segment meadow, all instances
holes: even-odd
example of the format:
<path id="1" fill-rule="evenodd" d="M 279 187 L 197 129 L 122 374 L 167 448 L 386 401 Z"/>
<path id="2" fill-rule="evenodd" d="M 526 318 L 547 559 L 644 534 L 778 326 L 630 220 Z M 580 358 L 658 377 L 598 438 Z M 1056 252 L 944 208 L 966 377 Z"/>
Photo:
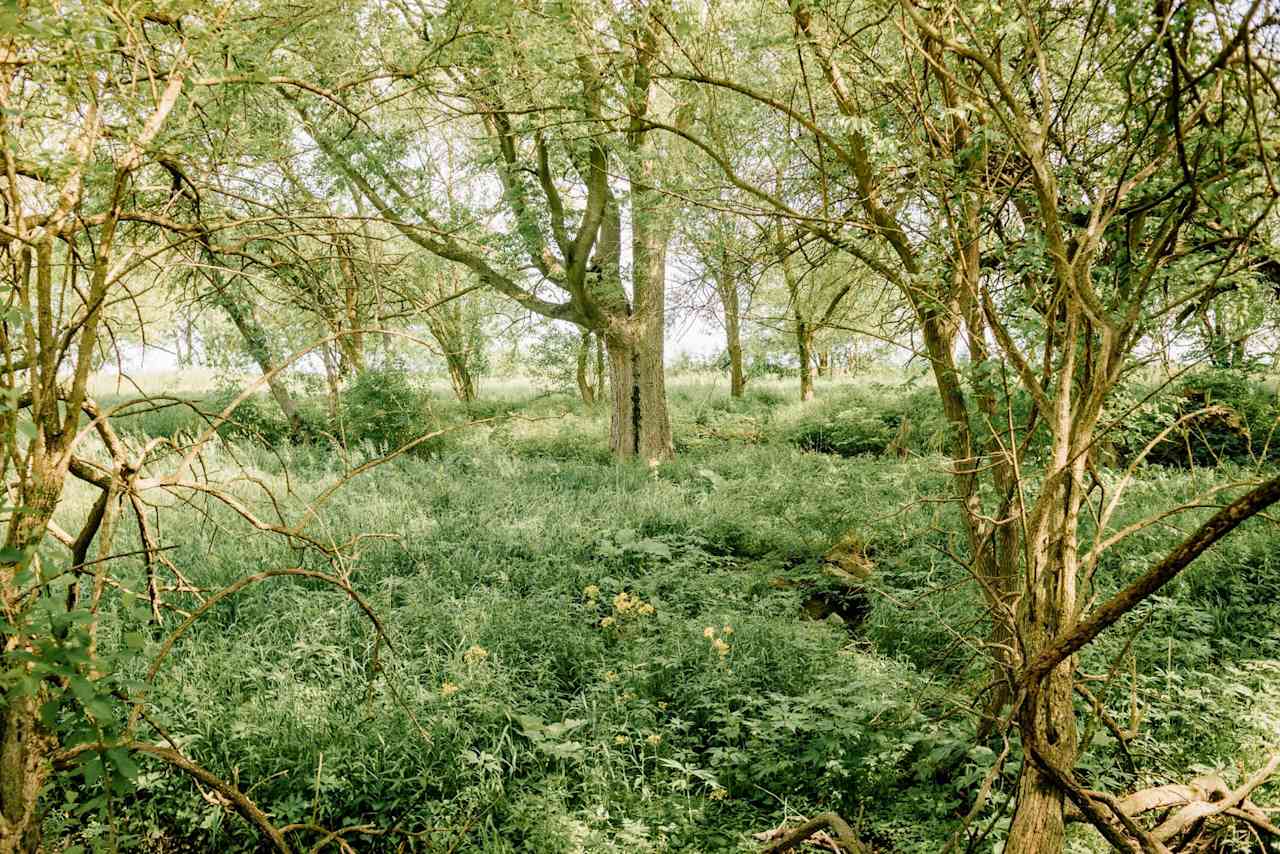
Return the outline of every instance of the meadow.
<path id="1" fill-rule="evenodd" d="M 167 557 L 204 596 L 253 573 L 290 566 L 340 572 L 376 614 L 383 631 L 340 589 L 305 577 L 268 577 L 211 606 L 174 645 L 150 690 L 141 732 L 235 783 L 305 848 L 340 844 L 322 829 L 345 828 L 343 850 L 473 852 L 730 852 L 759 850 L 761 832 L 828 810 L 840 811 L 879 852 L 938 852 L 949 840 L 998 754 L 1019 745 L 976 739 L 975 693 L 987 676 L 982 602 L 963 565 L 957 511 L 947 502 L 943 426 L 931 387 L 890 373 L 821 383 L 814 403 L 794 403 L 794 380 L 755 379 L 741 400 L 705 376 L 674 377 L 669 385 L 677 453 L 672 462 L 618 464 L 608 452 L 606 411 L 517 382 L 486 384 L 481 401 L 466 407 L 407 380 L 401 398 L 348 401 L 349 434 L 293 445 L 272 434 L 268 400 L 242 406 L 240 424 L 202 454 L 199 465 L 262 518 L 285 525 L 347 471 L 426 429 L 456 428 L 346 482 L 306 527 L 322 543 L 358 542 L 336 566 L 294 540 L 252 528 L 222 503 L 172 499 L 156 511 Z M 1256 522 L 1244 527 L 1082 654 L 1081 671 L 1097 675 L 1096 705 L 1077 697 L 1084 746 L 1078 772 L 1096 788 L 1123 792 L 1212 772 L 1236 782 L 1280 736 L 1280 542 Z M 56 779 L 45 836 L 92 848 L 165 852 L 264 850 L 257 833 L 213 790 L 141 756 L 135 785 L 118 794 L 103 780 L 119 770 L 89 761 Z M 1267 451 L 1200 464 L 1189 441 L 1163 465 L 1143 465 L 1115 526 L 1222 482 L 1275 466 Z M 1195 510 L 1133 536 L 1105 556 L 1088 595 L 1104 595 L 1145 569 L 1209 511 Z M 146 654 L 120 657 L 119 684 L 133 684 L 183 614 L 167 610 L 159 627 L 142 604 L 105 615 L 99 643 Z M 1018 762 L 1009 762 L 958 850 L 1000 851 Z M 203 423 L 186 405 L 116 419 L 127 442 L 191 434 Z M 1070 851 L 1106 850 L 1094 830 L 1076 823 L 1069 831 Z M 824 559 L 839 542 L 862 569 L 852 576 Z M 1235 829 L 1218 850 L 1259 850 L 1246 829 Z M 84 515 L 92 496 L 72 490 L 58 514 Z M 142 589 L 141 561 L 124 557 L 118 576 Z M 119 531 L 116 553 L 140 550 L 136 531 Z M 167 603 L 190 613 L 195 594 L 166 593 Z M 1280 803 L 1280 785 L 1256 793 L 1259 804 Z"/>

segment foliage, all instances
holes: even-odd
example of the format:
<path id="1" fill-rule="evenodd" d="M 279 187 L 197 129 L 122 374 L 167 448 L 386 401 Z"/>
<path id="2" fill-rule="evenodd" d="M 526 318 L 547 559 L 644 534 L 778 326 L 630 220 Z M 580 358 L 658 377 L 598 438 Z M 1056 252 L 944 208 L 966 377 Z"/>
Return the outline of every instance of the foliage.
<path id="1" fill-rule="evenodd" d="M 250 395 L 236 405 L 218 431 L 223 437 L 247 439 L 272 448 L 295 442 L 319 441 L 331 427 L 321 401 L 313 397 L 298 408 L 303 420 L 302 433 L 296 436 L 276 403 L 265 392 Z M 209 423 L 224 412 L 241 393 L 241 388 L 226 386 L 205 397 L 198 406 Z M 155 419 L 149 419 L 152 429 L 164 430 L 168 426 L 186 426 L 192 422 L 181 418 L 174 424 L 156 423 Z"/>
<path id="2" fill-rule="evenodd" d="M 467 851 L 747 851 L 749 834 L 781 824 L 785 814 L 837 809 L 861 818 L 862 832 L 889 851 L 935 852 L 994 761 L 992 745 L 974 745 L 972 724 L 947 712 L 987 675 L 950 630 L 980 614 L 978 593 L 944 552 L 956 548 L 954 508 L 915 501 L 945 484 L 940 458 L 848 458 L 800 451 L 791 440 L 813 408 L 760 395 L 738 401 L 689 381 L 671 389 L 679 425 L 711 412 L 755 419 L 757 441 L 702 440 L 654 471 L 613 464 L 590 409 L 463 433 L 447 457 L 399 460 L 374 477 L 355 480 L 329 518 L 333 537 L 380 530 L 397 539 L 369 541 L 350 572 L 391 633 L 373 665 L 374 632 L 352 605 L 304 579 L 254 587 L 217 607 L 179 643 L 151 697 L 152 721 L 212 771 L 247 782 L 259 804 L 279 820 L 388 828 Z M 1081 773 L 1117 790 L 1240 761 L 1278 731 L 1269 661 L 1280 655 L 1280 623 L 1273 619 L 1280 569 L 1261 526 L 1153 602 L 1137 657 L 1144 733 L 1130 748 L 1136 769 L 1102 731 Z M 114 837 L 124 850 L 154 850 L 178 843 L 230 851 L 255 850 L 256 837 L 242 822 L 169 769 L 141 758 L 136 790 L 112 798 L 115 826 L 76 805 L 101 802 L 105 789 L 79 772 L 57 778 L 49 833 L 89 843 Z M 802 589 L 773 583 L 814 573 L 820 556 L 853 527 L 875 563 L 870 612 L 856 636 L 838 622 L 802 619 Z M 284 543 L 218 536 L 230 513 L 216 508 L 210 526 L 194 515 L 174 519 L 175 560 L 198 570 L 194 583 L 215 588 L 252 566 L 286 558 Z M 274 453 L 241 439 L 235 453 L 270 482 L 289 476 L 301 496 L 325 472 L 327 455 L 300 448 Z M 1166 549 L 1175 535 L 1154 530 L 1111 554 L 1098 575 L 1105 590 L 1120 585 Z M 1155 471 L 1133 499 L 1137 506 L 1181 500 L 1210 482 L 1208 474 Z M 107 614 L 104 643 L 154 646 L 164 634 L 139 613 L 122 609 Z M 830 388 L 832 411 L 844 411 L 854 398 L 890 405 L 886 388 Z M 500 403 L 535 419 L 556 408 L 527 391 Z M 1103 670 L 1125 640 L 1122 632 L 1089 653 L 1084 669 Z M 349 836 L 359 850 L 393 851 L 406 837 Z M 999 777 L 984 823 L 1005 803 L 1016 764 Z M 1112 716 L 1127 720 L 1127 681 L 1105 695 Z M 916 412 L 929 397 L 917 390 L 894 410 Z M 116 664 L 123 685 L 140 674 L 126 655 Z M 1227 728 L 1218 714 L 1223 697 L 1238 711 Z M 213 450 L 206 464 L 225 467 L 232 453 Z"/>
<path id="3" fill-rule="evenodd" d="M 348 444 L 367 444 L 377 452 L 384 454 L 402 446 L 430 431 L 436 422 L 430 416 L 429 396 L 417 386 L 407 371 L 395 364 L 362 371 L 343 392 L 341 404 L 341 424 L 338 432 Z M 434 446 L 429 442 L 414 448 L 416 453 L 430 453 Z"/>
<path id="4" fill-rule="evenodd" d="M 582 340 L 582 333 L 575 328 L 566 328 L 550 325 L 534 341 L 530 347 L 523 365 L 540 388 L 550 392 L 574 395 L 578 393 L 575 373 L 578 355 Z"/>
<path id="5" fill-rule="evenodd" d="M 1121 460 L 1131 460 L 1167 429 L 1171 432 L 1153 447 L 1145 460 L 1158 465 L 1215 467 L 1225 462 L 1247 463 L 1280 459 L 1277 431 L 1280 427 L 1280 405 L 1274 392 L 1268 390 L 1257 375 L 1233 369 L 1199 369 L 1176 379 L 1168 389 L 1136 384 L 1121 391 L 1110 404 L 1110 412 L 1122 423 L 1113 440 Z"/>
<path id="6" fill-rule="evenodd" d="M 901 452 L 932 453 L 942 449 L 947 430 L 936 391 L 927 387 L 914 390 L 877 385 L 853 393 L 843 392 L 824 398 L 815 409 L 792 429 L 788 440 L 803 450 L 848 457 L 863 454 L 881 454 L 892 448 Z"/>

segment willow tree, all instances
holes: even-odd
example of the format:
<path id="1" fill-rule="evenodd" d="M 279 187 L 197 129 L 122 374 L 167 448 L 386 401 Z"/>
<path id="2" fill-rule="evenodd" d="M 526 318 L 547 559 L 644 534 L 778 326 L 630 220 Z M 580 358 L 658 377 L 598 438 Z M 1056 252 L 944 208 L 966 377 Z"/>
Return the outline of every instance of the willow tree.
<path id="1" fill-rule="evenodd" d="M 545 4 L 506 0 L 489 9 L 450 3 L 438 15 L 374 12 L 380 43 L 395 46 L 397 63 L 368 69 L 370 74 L 394 77 L 393 83 L 343 91 L 339 110 L 330 98 L 293 99 L 300 118 L 329 164 L 410 240 L 439 256 L 469 268 L 479 281 L 545 318 L 568 321 L 599 335 L 605 342 L 612 390 L 611 445 L 618 457 L 667 458 L 673 453 L 663 367 L 667 253 L 676 211 L 663 190 L 670 167 L 664 162 L 674 141 L 650 128 L 651 118 L 677 122 L 677 104 L 651 75 L 661 56 L 663 3 L 639 5 L 621 12 L 592 4 Z M 467 169 L 439 170 L 444 144 L 431 128 L 436 120 L 449 120 L 452 133 L 463 127 L 482 141 Z M 448 204 L 447 184 L 469 178 L 492 183 L 498 216 L 472 205 Z M 358 25 L 351 38 L 368 38 Z M 402 88 L 393 99 L 384 90 Z"/>
<path id="2" fill-rule="evenodd" d="M 702 211 L 693 211 L 686 217 L 681 236 L 681 247 L 695 267 L 694 274 L 698 280 L 709 284 L 719 308 L 713 314 L 724 330 L 726 358 L 730 377 L 729 392 L 732 397 L 743 397 L 747 381 L 742 340 L 742 327 L 744 316 L 749 310 L 755 280 L 761 263 L 758 240 L 751 239 L 758 230 L 749 220 L 722 208 L 708 208 Z"/>
<path id="3" fill-rule="evenodd" d="M 196 439 L 134 441 L 111 427 L 119 407 L 150 408 L 166 403 L 145 396 L 108 410 L 90 397 L 90 371 L 112 353 L 112 320 L 162 273 L 193 259 L 180 250 L 193 245 L 222 259 L 245 257 L 246 242 L 221 242 L 219 234 L 235 223 L 193 216 L 190 176 L 212 174 L 220 151 L 203 147 L 201 94 L 245 82 L 228 64 L 228 56 L 249 62 L 280 20 L 264 18 L 255 4 L 21 4 L 6 6 L 0 45 L 0 198 L 0 263 L 5 311 L 0 329 L 0 440 L 6 496 L 0 564 L 0 854 L 39 852 L 50 776 L 62 768 L 114 787 L 139 771 L 130 754 L 146 753 L 210 785 L 260 828 L 278 851 L 290 850 L 283 836 L 235 785 L 217 779 L 174 746 L 148 743 L 145 690 L 115 677 L 112 664 L 137 665 L 141 651 L 98 630 L 122 586 L 149 602 L 150 620 L 161 621 L 166 596 L 191 597 L 182 613 L 199 615 L 238 589 L 267 578 L 299 575 L 328 581 L 356 596 L 345 581 L 317 570 L 280 569 L 257 572 L 206 598 L 162 552 L 149 490 L 189 504 L 194 494 L 218 502 L 252 526 L 331 556 L 336 550 L 303 531 L 310 517 L 292 526 L 263 521 L 198 465 L 199 450 L 215 438 L 226 411 Z M 126 583 L 113 544 L 127 521 L 137 526 L 139 572 Z M 94 498 L 87 513 L 63 506 L 69 478 L 81 481 Z M 167 648 L 164 644 L 146 679 L 154 680 Z M 168 640 L 170 646 L 191 623 L 185 621 Z"/>

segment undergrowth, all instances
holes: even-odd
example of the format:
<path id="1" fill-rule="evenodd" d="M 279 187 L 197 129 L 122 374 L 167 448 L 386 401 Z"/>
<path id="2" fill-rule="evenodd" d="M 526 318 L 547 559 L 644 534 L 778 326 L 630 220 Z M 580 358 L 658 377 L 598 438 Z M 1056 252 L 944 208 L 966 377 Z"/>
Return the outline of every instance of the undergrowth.
<path id="1" fill-rule="evenodd" d="M 933 852 L 950 836 L 1001 745 L 974 745 L 974 720 L 965 707 L 987 674 L 969 639 L 984 637 L 980 601 L 953 556 L 963 549 L 952 507 L 926 498 L 945 492 L 944 425 L 926 388 L 826 385 L 815 404 L 790 403 L 787 387 L 758 381 L 742 401 L 703 386 L 672 384 L 673 419 L 682 448 L 676 460 L 652 469 L 614 464 L 605 445 L 604 413 L 559 397 L 511 396 L 478 413 L 405 384 L 390 415 L 372 392 L 345 401 L 350 447 L 335 454 L 334 438 L 261 446 L 267 414 L 202 457 L 209 470 L 253 474 L 235 487 L 247 502 L 266 507 L 265 485 L 294 513 L 347 466 L 364 441 L 370 456 L 404 440 L 409 428 L 497 418 L 442 437 L 427 454 L 397 459 L 348 483 L 311 531 L 329 543 L 376 531 L 343 568 L 388 629 L 384 641 L 350 599 L 318 582 L 279 578 L 254 585 L 210 611 L 177 645 L 150 692 L 145 736 L 173 743 L 223 778 L 234 780 L 279 824 L 367 825 L 376 831 L 347 837 L 358 850 L 525 852 L 751 851 L 754 833 L 831 808 L 851 818 L 881 851 Z M 1098 726 L 1080 772 L 1089 785 L 1121 792 L 1152 781 L 1182 780 L 1207 767 L 1237 775 L 1265 745 L 1280 742 L 1280 549 L 1262 526 L 1246 526 L 1083 655 L 1082 669 L 1100 673 L 1124 650 L 1120 672 L 1098 693 L 1112 717 L 1126 721 L 1136 701 L 1141 734 L 1125 746 Z M 255 850 L 259 843 L 247 825 L 184 777 L 145 760 L 134 792 L 114 799 L 110 815 L 78 812 L 101 784 L 64 773 L 51 796 L 50 838 L 123 850 Z M 165 510 L 167 554 L 201 589 L 214 590 L 251 571 L 321 562 L 279 540 L 251 535 L 225 510 Z M 822 554 L 850 529 L 866 544 L 875 564 L 869 609 L 860 625 L 802 619 L 801 603 Z M 1172 526 L 1147 529 L 1105 556 L 1091 593 L 1104 595 L 1151 565 L 1181 534 Z M 1126 507 L 1165 505 L 1243 471 L 1144 467 Z M 177 406 L 124 419 L 131 435 L 182 435 L 204 423 L 195 408 Z M 121 612 L 104 630 L 104 647 L 137 637 L 152 652 L 165 635 L 141 614 Z M 980 850 L 997 850 L 1007 821 L 997 813 L 1015 782 L 1007 771 L 981 821 L 994 827 Z M 906 454 L 882 453 L 897 435 Z M 137 548 L 122 531 L 117 552 Z"/>

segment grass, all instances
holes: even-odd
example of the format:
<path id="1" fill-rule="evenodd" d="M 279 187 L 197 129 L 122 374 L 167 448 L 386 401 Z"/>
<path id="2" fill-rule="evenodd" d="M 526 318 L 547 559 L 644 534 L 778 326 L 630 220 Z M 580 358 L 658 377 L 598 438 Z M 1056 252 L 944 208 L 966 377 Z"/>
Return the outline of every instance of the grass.
<path id="1" fill-rule="evenodd" d="M 318 581 L 276 578 L 253 586 L 210 611 L 175 647 L 151 694 L 150 738 L 170 738 L 210 770 L 241 785 L 279 823 L 366 824 L 394 834 L 350 836 L 357 849 L 491 852 L 752 851 L 752 836 L 797 815 L 838 809 L 887 852 L 937 851 L 995 754 L 973 742 L 973 724 L 961 706 L 984 674 L 952 629 L 981 636 L 976 597 L 945 552 L 958 544 L 958 525 L 948 505 L 921 500 L 946 491 L 945 463 L 924 439 L 909 458 L 805 452 L 794 441 L 799 432 L 869 406 L 899 414 L 910 389 L 879 383 L 822 382 L 817 403 L 800 405 L 787 381 L 755 381 L 741 402 L 706 380 L 672 381 L 670 392 L 679 456 L 653 470 L 609 460 L 604 413 L 518 384 L 486 385 L 486 399 L 470 412 L 434 393 L 429 417 L 442 425 L 512 410 L 517 417 L 452 433 L 427 456 L 401 458 L 349 482 L 308 530 L 331 543 L 373 532 L 339 568 L 382 617 L 391 645 L 382 643 L 354 603 Z M 1202 767 L 1251 770 L 1259 750 L 1279 741 L 1280 551 L 1264 526 L 1238 533 L 1141 613 L 1134 682 L 1145 715 L 1142 734 L 1124 754 L 1104 730 L 1082 766 L 1091 784 L 1120 791 L 1147 781 L 1185 780 Z M 65 774 L 52 798 L 51 834 L 131 850 L 256 850 L 257 839 L 241 820 L 160 765 L 145 764 L 136 790 L 113 805 L 113 821 L 72 818 L 85 781 Z M 253 534 L 225 508 L 171 502 L 161 516 L 169 557 L 200 587 L 210 591 L 263 568 L 328 565 L 276 537 Z M 268 448 L 241 439 L 209 450 L 201 463 L 259 513 L 271 514 L 268 489 L 288 522 L 342 472 L 342 459 L 327 445 Z M 858 533 L 875 562 L 875 594 L 861 626 L 802 619 L 802 601 L 821 582 L 818 557 L 850 529 Z M 1105 592 L 1141 570 L 1178 538 L 1178 530 L 1152 529 L 1109 556 L 1098 579 Z M 1224 472 L 1152 469 L 1135 489 L 1132 513 L 1194 492 Z M 200 423 L 189 411 L 174 409 L 122 419 L 129 436 L 181 435 Z M 164 634 L 122 608 L 107 621 L 104 648 L 139 630 L 153 652 Z M 1097 672 L 1120 648 L 1130 621 L 1085 654 L 1083 668 Z M 87 510 L 91 495 L 74 491 L 63 510 L 68 525 Z M 1106 698 L 1115 716 L 1128 720 L 1128 683 Z M 138 548 L 131 531 L 120 531 L 116 552 Z M 1090 850 L 1093 837 L 1079 832 L 1076 850 Z M 139 677 L 137 662 L 119 675 Z"/>

